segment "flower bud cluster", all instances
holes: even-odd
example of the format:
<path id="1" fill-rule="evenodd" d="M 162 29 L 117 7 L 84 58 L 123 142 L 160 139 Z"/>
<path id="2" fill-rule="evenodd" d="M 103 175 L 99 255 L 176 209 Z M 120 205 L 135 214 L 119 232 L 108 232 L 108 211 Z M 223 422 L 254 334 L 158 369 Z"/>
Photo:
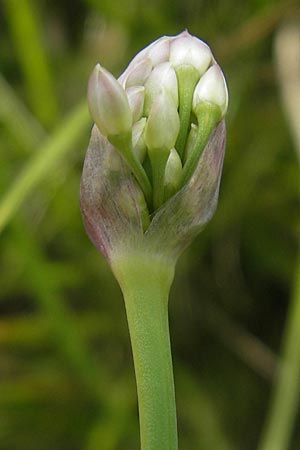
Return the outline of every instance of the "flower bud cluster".
<path id="1" fill-rule="evenodd" d="M 118 80 L 104 68 L 97 64 L 90 78 L 88 88 L 88 101 L 90 112 L 100 132 L 122 155 L 144 193 L 150 211 L 156 211 L 193 176 L 201 154 L 210 136 L 227 111 L 228 97 L 225 79 L 209 48 L 204 42 L 184 31 L 177 36 L 162 37 L 138 53 Z"/>

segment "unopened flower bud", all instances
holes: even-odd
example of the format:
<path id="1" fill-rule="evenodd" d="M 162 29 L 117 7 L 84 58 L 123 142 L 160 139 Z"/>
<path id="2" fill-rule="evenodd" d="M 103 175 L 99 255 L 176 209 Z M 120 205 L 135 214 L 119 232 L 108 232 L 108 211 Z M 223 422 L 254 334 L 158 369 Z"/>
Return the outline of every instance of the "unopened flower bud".
<path id="1" fill-rule="evenodd" d="M 164 193 L 165 201 L 177 192 L 179 186 L 181 181 L 182 171 L 182 164 L 181 159 L 174 147 L 170 152 L 166 165 L 165 169 L 164 182 L 164 188 L 165 192 Z"/>
<path id="2" fill-rule="evenodd" d="M 148 115 L 150 111 L 152 103 L 157 96 L 159 96 L 162 90 L 165 90 L 173 100 L 177 108 L 178 104 L 178 86 L 176 74 L 174 69 L 169 62 L 165 62 L 158 65 L 154 68 L 149 77 L 145 85 L 145 98 L 144 113 Z"/>
<path id="3" fill-rule="evenodd" d="M 182 65 L 191 65 L 195 67 L 198 71 L 201 76 L 209 66 L 212 60 L 212 54 L 208 46 L 202 41 L 195 37 L 190 35 L 186 30 L 170 43 L 170 61 L 172 65 L 176 68 Z"/>
<path id="4" fill-rule="evenodd" d="M 112 74 L 98 64 L 97 64 L 94 69 L 88 83 L 88 103 L 91 114 L 98 128 L 104 136 L 111 136 L 123 134 L 131 132 L 132 120 L 132 116 L 126 94 L 122 87 Z"/>
<path id="5" fill-rule="evenodd" d="M 212 62 L 213 58 L 211 51 L 207 45 L 199 39 L 190 35 L 186 30 L 170 43 L 170 63 L 174 66 L 178 80 L 179 100 L 180 130 L 176 144 L 176 148 L 180 156 L 183 156 L 187 135 L 188 134 L 194 89 L 200 77 L 207 69 Z"/>
<path id="6" fill-rule="evenodd" d="M 150 58 L 144 58 L 135 64 L 131 64 L 129 70 L 119 77 L 119 81 L 127 88 L 133 86 L 139 85 L 142 86 L 145 82 L 149 76 L 153 67 L 152 62 Z"/>
<path id="7" fill-rule="evenodd" d="M 118 80 L 98 64 L 95 68 L 89 81 L 88 98 L 91 114 L 96 124 L 87 155 L 82 183 L 81 201 L 86 227 L 91 238 L 106 256 L 113 259 L 118 252 L 134 249 L 138 246 L 177 257 L 180 253 L 211 217 L 216 206 L 225 144 L 225 123 L 223 118 L 228 106 L 228 94 L 224 77 L 209 48 L 204 42 L 185 31 L 177 36 L 163 36 L 138 53 Z"/>
<path id="8" fill-rule="evenodd" d="M 154 66 L 164 62 L 168 61 L 169 57 L 170 49 L 170 42 L 175 38 L 168 36 L 163 36 L 153 42 L 142 50 L 136 55 L 128 66 L 127 70 L 140 61 L 146 58 L 149 58 Z"/>
<path id="9" fill-rule="evenodd" d="M 193 140 L 193 144 L 188 148 L 188 155 L 184 156 L 185 161 L 182 178 L 182 186 L 186 183 L 189 178 L 193 176 L 201 154 L 205 147 L 214 129 L 224 116 L 227 109 L 228 97 L 225 80 L 219 67 L 216 63 L 202 76 L 195 88 L 193 98 L 193 111 L 197 119 L 197 133 Z"/>
<path id="10" fill-rule="evenodd" d="M 146 126 L 145 133 L 145 141 L 148 148 L 161 149 L 170 149 L 174 147 L 180 126 L 178 112 L 173 100 L 169 94 L 164 89 L 160 95 L 156 97 L 155 101 L 153 102 Z"/>
<path id="11" fill-rule="evenodd" d="M 220 108 L 221 112 L 221 117 L 225 117 L 224 116 L 227 110 L 228 104 L 228 93 L 226 83 L 222 72 L 219 66 L 216 64 L 207 70 L 207 71 L 200 79 L 195 89 L 193 99 L 193 109 L 196 114 L 199 103 L 206 102 L 216 105 Z"/>
<path id="12" fill-rule="evenodd" d="M 149 49 L 148 56 L 151 60 L 154 66 L 167 61 L 169 60 L 170 46 L 170 37 L 162 37 L 152 45 Z"/>
<path id="13" fill-rule="evenodd" d="M 133 123 L 134 123 L 139 120 L 142 116 L 144 107 L 144 94 L 145 88 L 142 86 L 133 86 L 125 90 L 128 98 L 130 108 L 132 113 Z"/>

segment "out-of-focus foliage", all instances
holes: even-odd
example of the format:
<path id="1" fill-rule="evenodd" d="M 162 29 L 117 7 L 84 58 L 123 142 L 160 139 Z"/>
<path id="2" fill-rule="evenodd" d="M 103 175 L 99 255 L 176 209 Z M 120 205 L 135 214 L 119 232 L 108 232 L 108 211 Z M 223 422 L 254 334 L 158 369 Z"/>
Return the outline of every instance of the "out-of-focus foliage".
<path id="1" fill-rule="evenodd" d="M 2 0 L 0 7 L 0 210 L 1 241 L 0 268 L 0 450 L 130 450 L 139 449 L 137 407 L 133 367 L 125 314 L 120 291 L 106 263 L 91 245 L 83 230 L 78 203 L 78 189 L 81 169 L 91 127 L 83 102 L 88 75 L 97 61 L 118 75 L 135 52 L 160 35 L 177 33 L 186 28 L 209 43 L 227 78 L 230 96 L 227 151 L 218 210 L 213 220 L 180 260 L 170 300 L 170 322 L 177 395 L 180 450 L 252 450 L 256 448 L 269 400 L 296 260 L 299 228 L 299 170 L 288 126 L 282 109 L 273 57 L 273 42 L 277 30 L 284 21 L 300 19 L 300 9 L 297 1 L 253 0 L 246 2 L 232 0 Z M 290 450 L 300 448 L 299 426 L 294 432 Z"/>

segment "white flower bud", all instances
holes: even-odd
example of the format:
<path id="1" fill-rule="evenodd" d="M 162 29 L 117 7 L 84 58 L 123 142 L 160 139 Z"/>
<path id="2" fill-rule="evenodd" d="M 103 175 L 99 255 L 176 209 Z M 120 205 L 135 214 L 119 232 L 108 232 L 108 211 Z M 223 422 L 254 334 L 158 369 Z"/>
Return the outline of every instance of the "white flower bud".
<path id="1" fill-rule="evenodd" d="M 182 171 L 182 164 L 181 159 L 176 150 L 172 148 L 169 155 L 166 165 L 165 170 L 164 180 L 165 196 L 165 201 L 170 197 L 177 191 L 181 181 Z"/>
<path id="2" fill-rule="evenodd" d="M 194 113 L 197 108 L 198 104 L 202 102 L 208 102 L 217 105 L 220 109 L 223 118 L 227 110 L 228 104 L 228 93 L 225 79 L 221 70 L 219 66 L 215 64 L 207 70 L 207 71 L 201 78 L 196 86 L 194 93 L 193 100 L 193 107 Z"/>
<path id="3" fill-rule="evenodd" d="M 149 47 L 148 57 L 150 58 L 154 67 L 159 64 L 165 62 L 169 60 L 170 48 L 170 42 L 171 38 L 169 37 L 162 37 L 153 43 L 153 45 Z"/>
<path id="4" fill-rule="evenodd" d="M 172 98 L 176 107 L 178 107 L 178 84 L 176 74 L 174 69 L 169 62 L 165 62 L 158 65 L 154 68 L 149 77 L 145 85 L 145 98 L 144 111 L 147 116 L 150 112 L 151 106 L 156 97 L 160 95 L 163 90 Z"/>
<path id="5" fill-rule="evenodd" d="M 211 218 L 216 207 L 225 147 L 225 122 L 223 118 L 228 106 L 228 94 L 224 77 L 209 48 L 205 43 L 185 31 L 177 36 L 165 36 L 155 41 L 136 55 L 118 80 L 98 64 L 90 77 L 88 88 L 88 100 L 90 111 L 95 123 L 85 163 L 81 186 L 81 206 L 85 225 L 90 238 L 113 266 L 115 257 L 124 256 L 124 251 L 151 250 L 168 261 L 179 256 L 181 252 Z"/>
<path id="6" fill-rule="evenodd" d="M 131 132 L 132 120 L 132 116 L 126 94 L 122 87 L 112 74 L 98 64 L 97 64 L 94 69 L 89 80 L 88 87 L 88 103 L 91 115 L 101 133 L 105 136 L 112 136 Z"/>
<path id="7" fill-rule="evenodd" d="M 175 37 L 163 36 L 153 42 L 147 46 L 136 55 L 128 66 L 127 70 L 131 68 L 131 66 L 136 64 L 140 61 L 146 58 L 150 58 L 153 65 L 154 66 L 160 63 L 168 61 L 169 57 L 170 47 L 170 43 Z"/>
<path id="8" fill-rule="evenodd" d="M 172 41 L 170 45 L 170 57 L 169 59 L 171 63 L 175 68 L 181 65 L 191 65 L 195 67 L 198 71 L 201 76 L 206 70 L 209 66 L 212 60 L 212 54 L 210 49 L 204 42 L 185 31 Z"/>
<path id="9" fill-rule="evenodd" d="M 120 76 L 119 81 L 127 88 L 133 86 L 140 85 L 144 85 L 151 72 L 153 66 L 150 58 L 144 58 L 136 63 L 130 65 L 126 71 Z"/>
<path id="10" fill-rule="evenodd" d="M 180 124 L 177 109 L 173 100 L 167 92 L 164 89 L 159 96 L 157 96 L 152 105 L 145 129 L 145 141 L 148 148 L 159 149 L 170 149 L 174 147 L 178 135 Z"/>
<path id="11" fill-rule="evenodd" d="M 132 113 L 133 121 L 134 122 L 138 121 L 142 116 L 143 112 L 144 104 L 144 94 L 145 88 L 142 86 L 133 86 L 125 90 L 128 98 L 129 105 Z"/>

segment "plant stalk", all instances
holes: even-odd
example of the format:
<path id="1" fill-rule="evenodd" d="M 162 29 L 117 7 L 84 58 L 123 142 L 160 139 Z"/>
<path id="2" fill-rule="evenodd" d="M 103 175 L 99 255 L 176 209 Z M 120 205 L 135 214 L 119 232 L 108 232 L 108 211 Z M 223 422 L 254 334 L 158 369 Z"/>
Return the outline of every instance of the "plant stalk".
<path id="1" fill-rule="evenodd" d="M 47 177 L 51 177 L 53 171 L 70 150 L 74 150 L 74 146 L 86 129 L 90 120 L 86 104 L 81 102 L 69 115 L 62 123 L 55 133 L 49 137 L 47 139 L 30 159 L 22 171 L 9 187 L 0 200 L 0 234 L 29 194 L 36 188 L 39 183 Z"/>
<path id="2" fill-rule="evenodd" d="M 288 450 L 295 422 L 296 415 L 299 408 L 300 382 L 300 313 L 300 258 L 299 256 L 296 270 L 292 295 L 291 302 L 289 306 L 286 324 L 283 337 L 282 354 L 278 369 L 277 377 L 272 396 L 268 414 L 266 420 L 259 445 L 257 450 Z"/>
<path id="3" fill-rule="evenodd" d="M 174 276 L 174 264 L 155 255 L 141 254 L 128 255 L 112 259 L 112 268 L 123 292 L 130 334 L 135 369 L 139 408 L 141 450 L 177 450 L 177 432 L 175 394 L 169 333 L 168 314 L 168 300 L 170 287 Z"/>
<path id="4" fill-rule="evenodd" d="M 30 102 L 34 113 L 43 124 L 47 126 L 52 126 L 58 114 L 57 96 L 55 94 L 50 67 L 47 60 L 47 52 L 45 44 L 43 41 L 43 30 L 41 25 L 42 21 L 38 13 L 37 2 L 30 0 L 4 0 L 2 3 L 4 13 L 14 45 L 19 65 L 24 77 L 25 85 Z"/>

